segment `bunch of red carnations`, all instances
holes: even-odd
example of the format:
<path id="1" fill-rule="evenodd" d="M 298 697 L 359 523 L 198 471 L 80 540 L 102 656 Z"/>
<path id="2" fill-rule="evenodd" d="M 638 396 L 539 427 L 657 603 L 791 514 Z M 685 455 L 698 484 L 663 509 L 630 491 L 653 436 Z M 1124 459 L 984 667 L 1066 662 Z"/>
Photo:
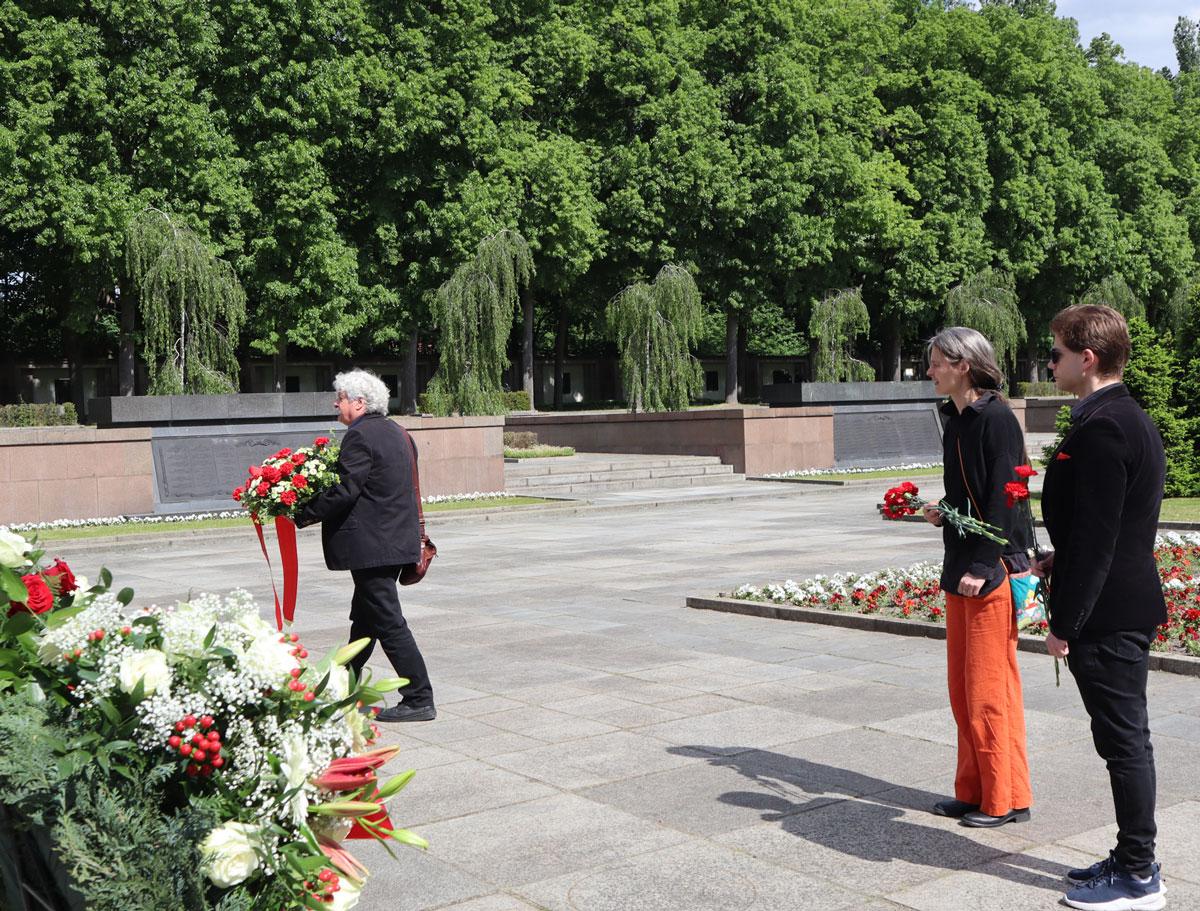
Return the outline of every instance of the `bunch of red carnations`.
<path id="1" fill-rule="evenodd" d="M 257 519 L 264 517 L 295 517 L 302 507 L 322 492 L 338 483 L 339 479 L 335 466 L 338 450 L 328 437 L 322 436 L 315 439 L 312 446 L 298 449 L 283 448 L 257 466 L 250 467 L 246 482 L 234 490 L 232 496 Z"/>

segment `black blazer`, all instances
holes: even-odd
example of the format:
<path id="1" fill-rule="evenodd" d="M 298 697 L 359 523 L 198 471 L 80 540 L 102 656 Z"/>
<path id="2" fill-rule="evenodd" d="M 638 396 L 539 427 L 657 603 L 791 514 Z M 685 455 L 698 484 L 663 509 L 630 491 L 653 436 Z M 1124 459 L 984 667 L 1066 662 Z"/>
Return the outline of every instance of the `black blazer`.
<path id="1" fill-rule="evenodd" d="M 943 522 L 944 560 L 940 585 L 943 590 L 956 594 L 962 577 L 966 572 L 986 580 L 979 596 L 987 595 L 1006 580 L 1006 569 L 1001 563 L 1002 553 L 1008 566 L 1015 571 L 1026 571 L 1029 565 L 1026 550 L 1032 545 L 1022 507 L 1008 508 L 1004 485 L 1017 479 L 1014 468 L 1025 461 L 1023 435 L 1018 421 L 1005 401 L 996 392 L 986 392 L 959 413 L 952 400 L 943 405 L 940 412 L 948 418 L 943 435 L 945 500 L 960 512 L 973 516 L 1002 529 L 1001 535 L 1010 543 L 1004 546 L 978 535 L 961 536 L 949 523 Z"/>
<path id="2" fill-rule="evenodd" d="M 321 494 L 303 509 L 297 518 L 297 525 L 303 527 L 321 521 L 323 550 L 327 567 L 332 570 L 349 570 L 383 566 L 398 566 L 417 562 L 420 554 L 420 536 L 417 499 L 413 484 L 414 453 L 407 431 L 382 414 L 368 413 L 352 423 L 342 439 L 336 467 L 340 479 L 338 484 Z"/>
<path id="3" fill-rule="evenodd" d="M 1103 388 L 1075 408 L 1072 425 L 1046 469 L 1042 503 L 1046 527 L 1055 550 L 1049 597 L 1050 629 L 1063 640 L 1086 639 L 1119 630 L 1151 630 L 1166 620 L 1166 608 L 1153 551 L 1165 478 L 1165 457 L 1159 431 L 1122 383 Z"/>

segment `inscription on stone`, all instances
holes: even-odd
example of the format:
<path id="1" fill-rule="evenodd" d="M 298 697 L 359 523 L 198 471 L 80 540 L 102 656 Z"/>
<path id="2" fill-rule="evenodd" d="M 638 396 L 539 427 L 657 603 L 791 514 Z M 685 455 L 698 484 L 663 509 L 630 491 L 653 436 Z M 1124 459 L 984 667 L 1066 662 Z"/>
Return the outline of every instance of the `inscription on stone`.
<path id="1" fill-rule="evenodd" d="M 191 504 L 198 508 L 212 508 L 215 504 L 225 502 L 224 508 L 234 509 L 238 506 L 231 498 L 232 490 L 245 480 L 248 466 L 257 465 L 283 447 L 297 448 L 311 445 L 314 438 L 328 430 L 290 431 L 222 434 L 200 433 L 167 437 L 154 436 L 152 446 L 159 503 L 164 506 Z"/>
<path id="2" fill-rule="evenodd" d="M 835 462 L 838 467 L 882 467 L 907 463 L 940 461 L 942 457 L 940 426 L 934 406 L 899 408 L 893 405 L 877 409 L 857 408 L 850 410 L 835 409 L 834 422 Z"/>

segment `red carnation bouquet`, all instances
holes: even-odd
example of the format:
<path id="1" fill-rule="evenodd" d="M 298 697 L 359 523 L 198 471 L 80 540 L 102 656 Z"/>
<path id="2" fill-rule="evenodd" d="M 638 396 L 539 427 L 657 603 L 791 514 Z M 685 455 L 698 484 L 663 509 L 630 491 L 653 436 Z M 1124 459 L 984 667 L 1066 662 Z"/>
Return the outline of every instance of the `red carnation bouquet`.
<path id="1" fill-rule="evenodd" d="M 944 521 L 956 530 L 961 537 L 967 534 L 977 534 L 1001 544 L 1008 544 L 1007 539 L 1001 535 L 1002 529 L 971 516 L 960 512 L 943 499 L 935 505 Z M 919 487 L 907 481 L 885 492 L 882 512 L 885 518 L 896 520 L 915 514 L 929 504 L 919 496 Z"/>
<path id="2" fill-rule="evenodd" d="M 339 477 L 334 467 L 339 447 L 331 445 L 329 437 L 317 437 L 312 446 L 294 450 L 283 448 L 257 466 L 250 467 L 246 483 L 233 491 L 233 498 L 249 511 L 257 523 L 264 517 L 284 517 L 293 519 L 302 507 L 322 492 L 338 483 Z"/>

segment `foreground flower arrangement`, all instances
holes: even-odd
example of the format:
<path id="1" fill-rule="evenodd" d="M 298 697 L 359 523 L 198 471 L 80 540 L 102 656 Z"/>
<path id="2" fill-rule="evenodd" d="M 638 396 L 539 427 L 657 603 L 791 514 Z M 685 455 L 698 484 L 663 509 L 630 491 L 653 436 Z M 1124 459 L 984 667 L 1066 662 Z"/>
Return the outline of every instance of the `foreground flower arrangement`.
<path id="1" fill-rule="evenodd" d="M 841 573 L 828 576 L 820 575 L 798 582 L 788 580 L 780 584 L 742 585 L 731 594 L 733 598 L 901 618 L 945 622 L 945 601 L 939 586 L 942 565 L 937 561 L 919 563 L 903 569 L 887 569 L 870 573 Z M 1200 657 L 1200 533 L 1181 534 L 1172 532 L 1158 537 L 1156 555 L 1168 610 L 1168 621 L 1159 628 L 1152 648 L 1157 651 L 1181 653 Z M 1026 632 L 1045 636 L 1049 625 L 1044 620 L 1026 628 Z"/>
<path id="2" fill-rule="evenodd" d="M 357 681 L 345 665 L 367 642 L 363 639 L 317 661 L 295 634 L 282 634 L 261 619 L 249 594 L 203 595 L 172 606 L 135 606 L 130 588 L 113 594 L 107 570 L 92 587 L 61 561 L 43 569 L 40 550 L 20 536 L 0 528 L 0 579 L 8 605 L 0 630 L 0 810 L 51 832 L 50 842 L 88 908 L 105 908 L 112 883 L 101 857 L 87 854 L 118 849 L 103 826 L 86 848 L 74 834 L 102 815 L 176 833 L 143 855 L 146 873 L 113 896 L 112 907 L 261 908 L 353 908 L 368 872 L 341 844 L 348 837 L 371 837 L 424 846 L 420 837 L 392 826 L 383 805 L 411 779 L 411 771 L 384 780 L 378 773 L 398 748 L 372 746 L 379 731 L 359 709 L 404 683 L 396 678 L 367 683 Z M 62 793 L 97 795 L 99 810 L 79 815 L 87 800 L 62 801 Z M 166 890 L 165 897 L 129 904 L 129 890 Z"/>

